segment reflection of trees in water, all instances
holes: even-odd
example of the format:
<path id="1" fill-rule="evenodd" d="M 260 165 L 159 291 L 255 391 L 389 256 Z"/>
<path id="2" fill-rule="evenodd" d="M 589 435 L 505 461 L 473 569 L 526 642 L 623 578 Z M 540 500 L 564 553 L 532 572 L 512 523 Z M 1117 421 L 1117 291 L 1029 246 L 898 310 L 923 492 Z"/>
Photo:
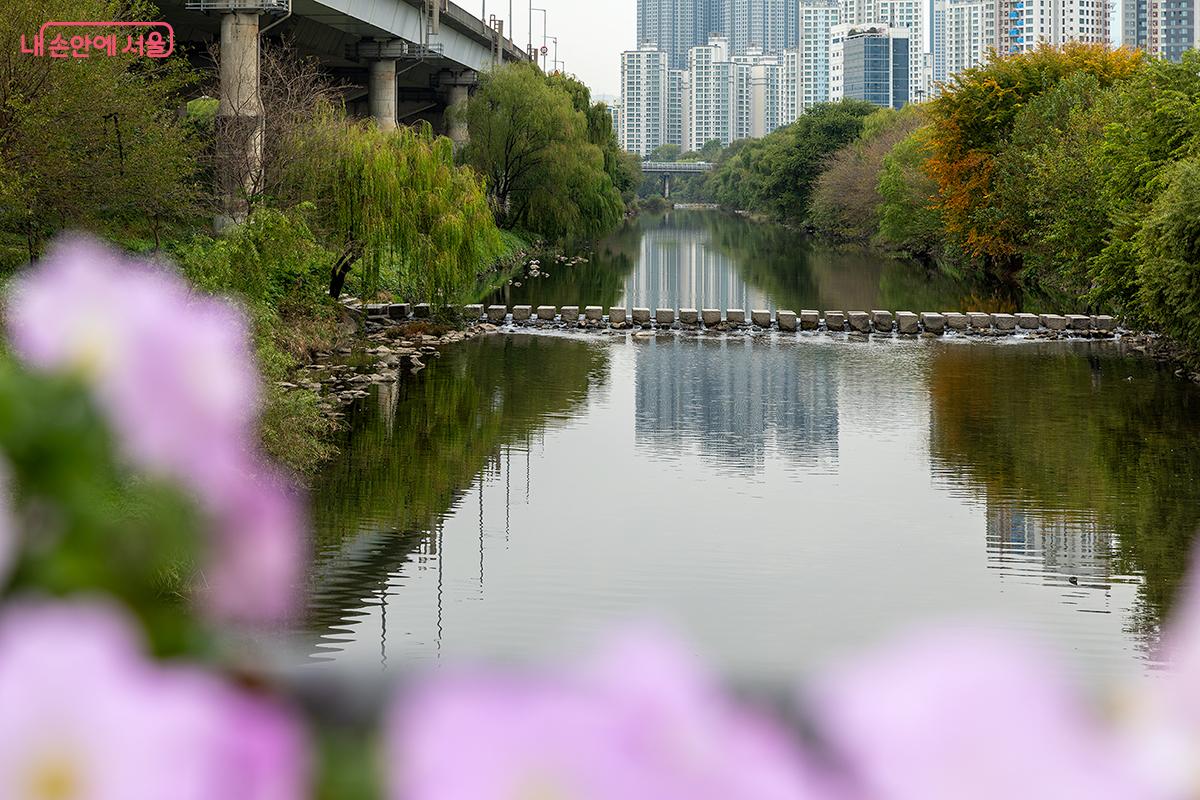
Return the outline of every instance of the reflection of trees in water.
<path id="1" fill-rule="evenodd" d="M 830 309 L 873 309 L 929 311 L 977 308 L 1001 310 L 999 301 L 977 300 L 970 286 L 916 264 L 863 248 L 825 246 L 792 229 L 739 216 L 710 211 L 682 210 L 660 215 L 646 215 L 624 224 L 587 254 L 590 262 L 570 267 L 552 263 L 547 265 L 552 277 L 525 281 L 522 287 L 506 287 L 490 299 L 499 303 L 603 305 L 612 306 L 625 297 L 627 304 L 676 307 Z"/>
<path id="2" fill-rule="evenodd" d="M 458 345 L 416 378 L 382 389 L 351 418 L 338 459 L 321 475 L 312 495 L 316 554 L 312 568 L 308 632 L 314 639 L 351 624 L 372 595 L 386 590 L 386 582 L 407 562 L 436 554 L 436 537 L 431 534 L 480 472 L 496 462 L 509 448 L 521 450 L 546 427 L 550 418 L 563 418 L 585 400 L 592 385 L 607 380 L 607 351 L 586 343 L 545 336 L 487 337 Z"/>
<path id="3" fill-rule="evenodd" d="M 768 447 L 785 455 L 790 463 L 836 462 L 838 450 L 838 379 L 829 348 L 789 348 L 745 340 L 672 338 L 639 343 L 636 361 L 636 434 L 640 449 L 659 458 L 687 457 L 690 449 L 716 465 L 744 471 L 763 464 Z"/>
<path id="4" fill-rule="evenodd" d="M 487 302 L 510 305 L 520 304 L 539 305 L 599 305 L 607 308 L 618 303 L 624 292 L 626 277 L 632 273 L 637 262 L 644 227 L 636 221 L 627 221 L 593 248 L 578 251 L 588 258 L 588 262 L 569 266 L 552 261 L 544 262 L 543 267 L 551 277 L 523 279 L 521 287 L 507 286 L 492 296 Z"/>
<path id="5" fill-rule="evenodd" d="M 1150 645 L 1186 570 L 1200 512 L 1200 392 L 1156 374 L 1155 365 L 1124 357 L 1105 344 L 1088 347 L 1087 357 L 1059 342 L 1040 346 L 1000 347 L 941 347 L 931 361 L 930 388 L 932 402 L 931 447 L 937 476 L 983 494 L 989 506 L 990 557 L 997 558 L 1022 545 L 1064 572 L 1105 578 L 1115 573 L 1144 575 L 1134 626 Z"/>

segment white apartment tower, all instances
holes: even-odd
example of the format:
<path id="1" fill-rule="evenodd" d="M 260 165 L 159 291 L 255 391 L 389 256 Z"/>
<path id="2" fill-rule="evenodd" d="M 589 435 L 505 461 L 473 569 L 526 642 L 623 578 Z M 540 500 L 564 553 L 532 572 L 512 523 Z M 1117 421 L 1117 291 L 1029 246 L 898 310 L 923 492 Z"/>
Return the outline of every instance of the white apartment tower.
<path id="1" fill-rule="evenodd" d="M 714 35 L 707 45 L 692 48 L 689 54 L 689 69 L 691 76 L 690 113 L 690 140 L 684 150 L 700 150 L 708 141 L 717 140 L 724 146 L 738 138 L 742 109 L 737 100 L 738 74 L 746 65 L 735 65 L 729 58 L 728 39 Z M 748 75 L 742 82 L 748 86 Z M 748 122 L 748 107 L 745 116 Z"/>
<path id="2" fill-rule="evenodd" d="M 840 23 L 841 10 L 838 0 L 800 0 L 797 62 L 798 70 L 797 103 L 797 117 L 816 104 L 830 101 L 830 40 L 832 27 Z"/>
<path id="3" fill-rule="evenodd" d="M 1043 44 L 1057 46 L 1070 42 L 1080 42 L 1106 45 L 1110 42 L 1107 0 L 997 0 L 998 33 L 997 50 L 1001 55 L 1033 51 Z"/>
<path id="4" fill-rule="evenodd" d="M 622 52 L 622 104 L 620 141 L 624 150 L 645 156 L 666 142 L 668 124 L 669 54 L 660 50 L 653 43 L 646 43 L 637 50 Z"/>
<path id="5" fill-rule="evenodd" d="M 997 47 L 998 23 L 996 7 L 998 0 L 934 0 L 932 15 L 933 47 L 932 91 L 936 94 L 938 85 L 946 83 L 950 78 L 966 69 L 983 63 L 989 58 L 989 53 Z"/>

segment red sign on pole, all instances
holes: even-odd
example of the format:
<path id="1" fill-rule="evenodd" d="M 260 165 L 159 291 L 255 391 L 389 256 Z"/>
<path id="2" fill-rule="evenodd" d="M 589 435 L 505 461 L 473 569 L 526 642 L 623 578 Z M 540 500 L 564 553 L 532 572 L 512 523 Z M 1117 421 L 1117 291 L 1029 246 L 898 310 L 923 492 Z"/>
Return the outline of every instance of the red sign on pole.
<path id="1" fill-rule="evenodd" d="M 547 46 L 543 46 L 540 48 L 540 52 L 542 56 L 548 55 L 549 51 L 549 49 Z"/>

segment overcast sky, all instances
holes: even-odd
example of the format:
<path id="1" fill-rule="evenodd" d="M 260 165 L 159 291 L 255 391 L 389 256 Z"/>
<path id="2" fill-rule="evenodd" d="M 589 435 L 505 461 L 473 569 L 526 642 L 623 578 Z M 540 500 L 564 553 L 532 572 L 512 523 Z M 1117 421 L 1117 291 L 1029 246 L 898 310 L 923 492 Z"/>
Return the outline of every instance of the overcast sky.
<path id="1" fill-rule="evenodd" d="M 636 0 L 531 0 L 513 0 L 511 8 L 515 18 L 512 30 L 513 38 L 519 46 L 525 46 L 528 35 L 530 6 L 547 9 L 547 36 L 558 36 L 558 58 L 565 63 L 566 71 L 576 75 L 592 88 L 593 95 L 620 95 L 620 53 L 635 46 L 636 34 Z M 456 4 L 477 13 L 486 5 L 487 15 L 508 18 L 509 0 L 455 0 Z M 533 15 L 534 45 L 541 47 L 544 15 L 535 10 Z M 555 46 L 550 42 L 551 58 Z"/>

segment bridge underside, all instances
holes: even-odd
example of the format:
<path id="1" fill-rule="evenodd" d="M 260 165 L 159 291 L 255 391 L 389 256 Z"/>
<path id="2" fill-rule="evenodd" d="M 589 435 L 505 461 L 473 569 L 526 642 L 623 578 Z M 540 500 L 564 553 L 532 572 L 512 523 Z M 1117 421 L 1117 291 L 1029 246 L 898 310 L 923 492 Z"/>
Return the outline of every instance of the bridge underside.
<path id="1" fill-rule="evenodd" d="M 411 124 L 421 119 L 430 122 L 439 133 L 451 134 L 444 117 L 447 107 L 462 97 L 460 89 L 474 84 L 477 73 L 492 68 L 498 55 L 505 61 L 525 60 L 525 54 L 506 39 L 497 50 L 494 35 L 487 25 L 456 6 L 441 15 L 437 33 L 431 34 L 420 0 L 293 0 L 291 16 L 280 13 L 262 14 L 261 28 L 280 22 L 265 35 L 271 40 L 287 39 L 301 55 L 315 57 L 339 84 L 345 86 L 345 100 L 351 115 L 368 116 L 373 111 L 369 99 L 373 57 L 382 54 L 395 63 L 394 110 L 398 124 Z M 166 20 L 174 26 L 178 42 L 191 48 L 193 60 L 202 66 L 212 66 L 206 54 L 209 46 L 219 42 L 224 11 L 217 7 L 223 0 L 202 3 L 206 10 L 193 10 L 188 0 L 162 0 L 161 7 Z"/>

